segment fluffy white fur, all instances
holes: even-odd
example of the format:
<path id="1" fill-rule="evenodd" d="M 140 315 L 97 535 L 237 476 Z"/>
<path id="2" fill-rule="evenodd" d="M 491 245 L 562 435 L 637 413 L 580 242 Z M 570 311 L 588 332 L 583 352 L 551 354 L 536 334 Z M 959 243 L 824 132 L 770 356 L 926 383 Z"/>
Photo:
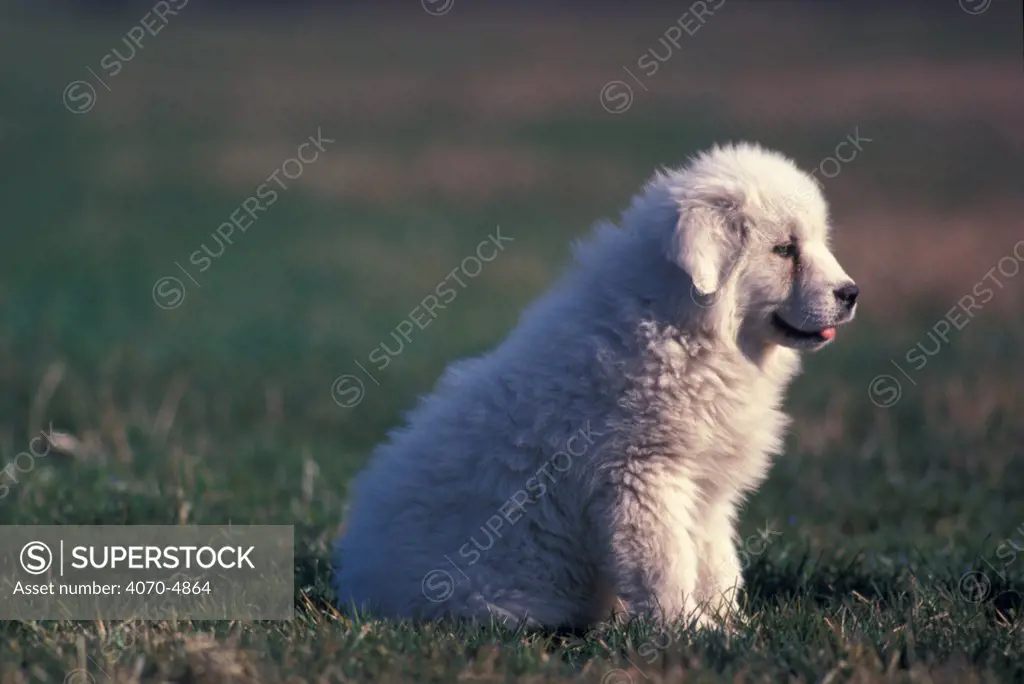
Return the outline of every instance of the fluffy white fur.
<path id="1" fill-rule="evenodd" d="M 356 479 L 345 532 L 338 545 L 335 582 L 340 602 L 383 617 L 433 619 L 448 616 L 487 620 L 491 616 L 547 626 L 588 626 L 619 612 L 706 623 L 735 609 L 735 593 L 743 581 L 734 541 L 738 506 L 765 479 L 773 455 L 780 453 L 788 419 L 781 409 L 784 391 L 799 367 L 798 350 L 819 348 L 830 341 L 835 326 L 853 318 L 856 288 L 827 248 L 828 210 L 815 181 L 786 158 L 752 144 L 713 148 L 679 170 L 658 172 L 624 214 L 621 228 L 605 223 L 575 249 L 574 264 L 553 289 L 528 309 L 507 340 L 484 356 L 454 363 Z"/>

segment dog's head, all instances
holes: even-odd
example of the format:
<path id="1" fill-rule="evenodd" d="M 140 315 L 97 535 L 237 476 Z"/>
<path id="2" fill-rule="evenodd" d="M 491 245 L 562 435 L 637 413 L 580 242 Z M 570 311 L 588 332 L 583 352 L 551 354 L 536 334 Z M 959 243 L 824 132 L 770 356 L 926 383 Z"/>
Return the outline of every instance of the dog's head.
<path id="1" fill-rule="evenodd" d="M 834 339 L 837 326 L 853 320 L 859 289 L 831 253 L 828 243 L 829 224 L 827 206 L 816 181 L 783 156 L 752 145 L 745 144 L 714 149 L 696 159 L 668 183 L 678 218 L 667 242 L 669 258 L 691 277 L 693 301 L 700 307 L 715 307 L 721 315 L 733 321 L 744 337 L 797 349 L 818 349 Z"/>

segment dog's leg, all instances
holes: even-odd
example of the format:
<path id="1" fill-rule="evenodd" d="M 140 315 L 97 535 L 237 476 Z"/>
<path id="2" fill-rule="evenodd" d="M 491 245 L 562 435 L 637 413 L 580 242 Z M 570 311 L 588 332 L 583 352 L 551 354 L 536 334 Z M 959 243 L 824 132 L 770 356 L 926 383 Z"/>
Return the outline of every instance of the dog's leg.
<path id="1" fill-rule="evenodd" d="M 741 565 L 734 543 L 733 505 L 722 503 L 711 507 L 701 528 L 698 544 L 700 555 L 698 563 L 698 598 L 701 604 L 702 616 L 700 622 L 709 626 L 740 618 L 737 596 L 743 582 Z"/>
<path id="2" fill-rule="evenodd" d="M 610 555 L 606 572 L 613 579 L 616 594 L 634 616 L 649 616 L 664 622 L 693 619 L 699 616 L 696 595 L 698 572 L 698 562 L 692 520 L 687 509 L 639 499 L 633 493 L 626 492 L 601 515 L 610 532 Z"/>
<path id="3" fill-rule="evenodd" d="M 547 587 L 536 586 L 527 591 L 521 590 L 507 590 L 472 592 L 462 605 L 452 610 L 450 614 L 465 619 L 474 620 L 481 624 L 495 623 L 500 624 L 509 629 L 538 629 L 542 627 L 555 628 L 569 624 L 571 620 L 571 607 L 557 596 L 546 592 Z"/>

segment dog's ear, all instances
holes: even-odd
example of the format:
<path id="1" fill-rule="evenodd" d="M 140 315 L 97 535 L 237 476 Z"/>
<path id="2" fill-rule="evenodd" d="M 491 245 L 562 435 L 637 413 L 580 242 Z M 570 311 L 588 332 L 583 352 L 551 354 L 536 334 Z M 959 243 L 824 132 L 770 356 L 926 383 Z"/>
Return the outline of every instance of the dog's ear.
<path id="1" fill-rule="evenodd" d="M 709 295 L 718 290 L 731 274 L 737 262 L 743 242 L 743 222 L 737 220 L 735 206 L 728 200 L 700 201 L 685 201 L 680 203 L 678 219 L 671 242 L 670 256 L 691 278 L 698 294 Z"/>

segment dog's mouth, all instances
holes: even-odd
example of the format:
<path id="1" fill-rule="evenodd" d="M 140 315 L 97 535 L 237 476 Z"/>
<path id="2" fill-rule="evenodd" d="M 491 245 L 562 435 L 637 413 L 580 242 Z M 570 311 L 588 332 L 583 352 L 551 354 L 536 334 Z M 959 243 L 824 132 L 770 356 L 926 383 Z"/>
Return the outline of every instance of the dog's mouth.
<path id="1" fill-rule="evenodd" d="M 834 339 L 836 335 L 836 327 L 828 327 L 818 330 L 802 330 L 791 325 L 777 314 L 772 314 L 772 325 L 786 338 L 793 341 L 805 343 L 827 343 Z"/>

